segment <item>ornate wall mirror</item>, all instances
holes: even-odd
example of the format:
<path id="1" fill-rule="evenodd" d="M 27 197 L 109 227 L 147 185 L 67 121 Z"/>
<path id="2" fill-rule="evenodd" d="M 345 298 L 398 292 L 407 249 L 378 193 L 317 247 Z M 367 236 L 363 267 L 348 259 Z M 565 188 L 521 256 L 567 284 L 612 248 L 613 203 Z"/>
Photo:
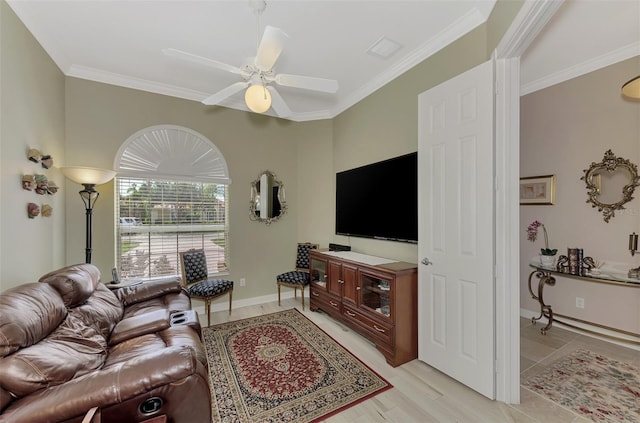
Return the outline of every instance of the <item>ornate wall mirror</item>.
<path id="1" fill-rule="evenodd" d="M 593 208 L 597 208 L 599 212 L 602 212 L 605 222 L 609 222 L 610 219 L 615 216 L 615 211 L 623 209 L 625 204 L 633 199 L 633 194 L 636 186 L 640 185 L 640 179 L 637 172 L 637 166 L 628 160 L 615 156 L 611 150 L 607 150 L 602 161 L 598 163 L 592 162 L 589 168 L 584 170 L 585 175 L 581 179 L 585 181 L 588 195 L 587 203 L 591 203 Z"/>
<path id="2" fill-rule="evenodd" d="M 250 219 L 268 224 L 270 224 L 280 219 L 286 213 L 287 207 L 285 197 L 284 185 L 276 176 L 272 171 L 264 170 L 251 184 Z"/>

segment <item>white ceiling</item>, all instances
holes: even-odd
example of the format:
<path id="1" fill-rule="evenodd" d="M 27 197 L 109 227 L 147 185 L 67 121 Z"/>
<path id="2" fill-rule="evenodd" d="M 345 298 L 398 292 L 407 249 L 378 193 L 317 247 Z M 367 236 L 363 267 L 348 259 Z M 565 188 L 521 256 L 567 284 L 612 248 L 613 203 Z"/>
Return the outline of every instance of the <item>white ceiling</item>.
<path id="1" fill-rule="evenodd" d="M 521 94 L 526 94 L 596 70 L 632 57 L 638 57 L 638 74 L 640 74 L 640 0 L 566 0 L 521 58 Z M 627 81 L 619 81 L 621 85 Z"/>
<path id="2" fill-rule="evenodd" d="M 275 72 L 336 79 L 340 87 L 336 95 L 283 87 L 277 88 L 293 113 L 289 119 L 299 121 L 332 118 L 486 20 L 495 4 L 495 0 L 337 0 L 270 0 L 260 19 L 253 11 L 248 0 L 130 0 L 126 1 L 8 0 L 10 6 L 66 75 L 198 101 L 240 80 L 238 75 L 169 57 L 161 53 L 164 48 L 175 48 L 236 66 L 244 65 L 254 55 L 265 25 L 281 28 L 290 37 L 275 67 Z M 522 64 L 522 89 L 530 92 L 592 70 L 605 61 L 617 61 L 640 54 L 640 0 L 579 1 L 567 1 L 523 57 Z M 386 37 L 400 44 L 402 48 L 386 60 L 365 51 L 382 37 Z M 228 107 L 247 110 L 240 93 L 223 103 Z"/>

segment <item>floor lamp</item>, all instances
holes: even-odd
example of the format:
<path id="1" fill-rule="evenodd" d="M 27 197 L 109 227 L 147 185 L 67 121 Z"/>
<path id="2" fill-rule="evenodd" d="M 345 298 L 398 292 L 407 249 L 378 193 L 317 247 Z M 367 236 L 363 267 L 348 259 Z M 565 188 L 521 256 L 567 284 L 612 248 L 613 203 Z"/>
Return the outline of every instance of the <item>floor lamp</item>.
<path id="1" fill-rule="evenodd" d="M 116 171 L 83 167 L 62 167 L 61 170 L 65 177 L 76 183 L 83 185 L 84 189 L 78 192 L 85 206 L 86 214 L 86 236 L 85 263 L 91 263 L 92 249 L 92 219 L 93 209 L 100 193 L 95 188 L 96 185 L 100 185 L 108 182 L 115 177 Z"/>

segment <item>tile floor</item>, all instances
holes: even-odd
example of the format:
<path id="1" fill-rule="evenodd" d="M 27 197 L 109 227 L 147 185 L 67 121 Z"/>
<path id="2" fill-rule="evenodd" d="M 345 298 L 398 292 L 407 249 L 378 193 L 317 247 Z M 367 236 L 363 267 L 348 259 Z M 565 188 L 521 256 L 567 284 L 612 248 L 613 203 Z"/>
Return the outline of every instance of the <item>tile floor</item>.
<path id="1" fill-rule="evenodd" d="M 303 313 L 310 319 L 365 363 L 394 385 L 393 389 L 384 392 L 326 419 L 330 423 L 372 423 L 453 422 L 488 423 L 515 422 L 538 423 L 585 423 L 589 421 L 575 413 L 525 388 L 521 388 L 521 404 L 512 405 L 490 400 L 422 362 L 415 360 L 395 368 L 388 365 L 382 356 L 369 341 L 323 313 L 310 312 L 308 306 Z M 521 378 L 529 377 L 563 356 L 579 348 L 586 348 L 635 365 L 640 367 L 640 352 L 579 334 L 554 326 L 544 336 L 540 332 L 540 324 L 533 326 L 529 320 L 521 318 Z M 300 300 L 284 299 L 280 308 L 276 302 L 235 309 L 230 317 L 226 311 L 212 313 L 212 325 L 225 322 L 283 310 L 294 307 L 300 309 Z M 206 316 L 200 316 L 202 322 L 206 322 Z"/>

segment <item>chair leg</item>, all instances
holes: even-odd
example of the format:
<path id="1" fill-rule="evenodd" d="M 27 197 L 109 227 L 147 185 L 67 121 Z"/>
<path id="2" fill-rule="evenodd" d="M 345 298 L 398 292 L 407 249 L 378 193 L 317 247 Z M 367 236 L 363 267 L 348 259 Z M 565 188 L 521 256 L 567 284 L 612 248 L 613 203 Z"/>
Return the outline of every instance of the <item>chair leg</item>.
<path id="1" fill-rule="evenodd" d="M 209 298 L 205 299 L 205 311 L 207 314 L 207 327 L 211 326 L 210 325 L 210 315 L 211 303 L 211 299 L 207 299 Z"/>
<path id="2" fill-rule="evenodd" d="M 281 290 L 281 286 L 278 282 L 277 284 L 278 292 L 278 305 L 281 306 L 281 300 L 280 296 Z"/>
<path id="3" fill-rule="evenodd" d="M 294 299 L 297 299 L 297 289 L 298 288 L 294 287 Z"/>
<path id="4" fill-rule="evenodd" d="M 232 308 L 232 297 L 233 289 L 230 289 L 229 294 L 229 315 L 231 314 Z"/>
<path id="5" fill-rule="evenodd" d="M 301 288 L 301 290 L 302 296 L 301 294 L 302 300 L 302 309 L 304 312 L 305 305 L 305 301 L 304 288 L 304 284 Z"/>

